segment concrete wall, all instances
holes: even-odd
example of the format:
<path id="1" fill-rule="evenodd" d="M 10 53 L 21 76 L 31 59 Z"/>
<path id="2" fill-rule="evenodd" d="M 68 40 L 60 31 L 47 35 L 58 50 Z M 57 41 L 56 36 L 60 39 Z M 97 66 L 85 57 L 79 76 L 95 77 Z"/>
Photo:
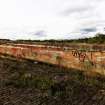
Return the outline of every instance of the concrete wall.
<path id="1" fill-rule="evenodd" d="M 48 63 L 55 64 L 61 66 L 63 66 L 69 68 L 73 68 L 81 70 L 95 72 L 105 75 L 105 53 L 104 46 L 87 45 L 83 45 L 79 46 L 79 45 L 68 47 L 59 47 L 53 46 L 35 45 L 30 45 L 20 44 L 17 44 L 13 45 L 0 45 L 0 53 L 5 54 L 11 55 L 18 58 L 24 58 L 28 59 L 35 60 Z"/>

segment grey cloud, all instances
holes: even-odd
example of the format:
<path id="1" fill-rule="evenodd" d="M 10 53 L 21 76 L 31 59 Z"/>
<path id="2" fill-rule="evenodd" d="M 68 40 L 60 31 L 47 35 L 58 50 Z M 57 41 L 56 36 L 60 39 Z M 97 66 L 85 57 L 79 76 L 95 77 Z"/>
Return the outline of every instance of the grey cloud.
<path id="1" fill-rule="evenodd" d="M 31 33 L 33 34 L 32 35 L 38 36 L 39 37 L 43 37 L 47 35 L 47 34 L 44 30 L 40 30 L 36 32 Z"/>
<path id="2" fill-rule="evenodd" d="M 91 28 L 86 28 L 80 29 L 80 31 L 85 33 L 96 32 L 97 30 L 97 28 L 95 27 L 89 27 Z"/>
<path id="3" fill-rule="evenodd" d="M 88 11 L 94 8 L 91 6 L 79 6 L 75 7 L 69 8 L 65 10 L 62 12 L 60 13 L 65 16 L 66 16 L 70 15 L 74 13 L 83 13 Z"/>

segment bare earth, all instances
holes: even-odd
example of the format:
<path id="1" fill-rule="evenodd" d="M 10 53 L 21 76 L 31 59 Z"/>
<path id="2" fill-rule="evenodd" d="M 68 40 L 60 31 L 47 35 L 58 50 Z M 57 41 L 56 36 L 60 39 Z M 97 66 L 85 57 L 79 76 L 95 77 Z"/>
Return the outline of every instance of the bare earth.
<path id="1" fill-rule="evenodd" d="M 10 60 L 6 58 L 0 58 L 0 105 L 105 105 L 105 81 L 104 77 L 101 78 L 97 76 L 97 78 L 93 77 L 84 76 L 82 72 L 69 70 L 67 69 L 54 66 L 46 64 L 34 62 L 23 60 L 18 60 L 20 61 L 14 60 Z M 53 86 L 57 87 L 54 85 L 57 84 L 58 86 L 55 91 L 55 95 L 51 93 L 52 89 L 51 87 Z M 59 90 L 58 88 L 62 87 L 63 82 L 65 83 L 64 88 L 64 90 Z M 37 87 L 33 81 L 34 79 L 36 82 L 36 78 L 38 78 L 39 82 L 37 81 Z M 63 78 L 65 80 L 59 80 Z M 66 79 L 63 77 L 67 77 Z M 54 78 L 57 77 L 58 75 L 58 78 Z M 45 81 L 42 79 L 44 78 Z M 44 82 L 41 82 L 39 81 L 43 81 Z M 53 83 L 48 83 L 51 82 Z"/>

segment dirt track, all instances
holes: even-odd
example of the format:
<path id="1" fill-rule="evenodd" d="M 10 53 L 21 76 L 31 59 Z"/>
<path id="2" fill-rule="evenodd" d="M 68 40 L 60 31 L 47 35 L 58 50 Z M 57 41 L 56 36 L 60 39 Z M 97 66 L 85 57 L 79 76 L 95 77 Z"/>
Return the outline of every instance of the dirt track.
<path id="1" fill-rule="evenodd" d="M 23 60 L 25 61 L 10 60 L 6 58 L 0 58 L 0 105 L 105 105 L 105 79 L 97 77 L 98 78 L 93 78 L 86 76 L 85 76 L 79 71 L 65 70 L 65 69 L 41 63 L 39 63 L 28 61 Z M 61 92 L 61 91 L 58 92 L 58 90 L 54 96 L 50 94 L 50 89 L 51 91 L 50 85 L 54 85 L 53 83 L 51 84 L 48 82 L 49 83 L 48 85 L 44 84 L 46 86 L 42 86 L 42 84 L 38 87 L 35 86 L 32 81 L 37 77 L 37 78 L 41 78 L 39 80 L 46 78 L 45 81 L 50 81 L 51 79 L 51 82 L 54 81 L 54 80 L 56 76 L 60 76 L 59 75 L 67 76 L 67 80 L 64 81 L 68 84 L 64 87 L 66 87 L 66 89 L 62 95 L 57 93 Z M 30 83 L 25 83 L 27 82 L 23 80 L 25 80 L 27 76 L 25 77 L 22 76 L 28 74 L 29 78 L 30 76 L 32 77 L 28 82 Z M 57 79 L 55 80 L 58 84 L 59 83 L 59 79 Z"/>

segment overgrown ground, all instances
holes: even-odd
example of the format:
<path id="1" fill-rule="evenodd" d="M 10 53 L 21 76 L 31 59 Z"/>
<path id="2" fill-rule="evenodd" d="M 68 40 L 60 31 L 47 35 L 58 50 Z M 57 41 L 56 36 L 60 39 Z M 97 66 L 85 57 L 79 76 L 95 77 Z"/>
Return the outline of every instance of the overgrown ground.
<path id="1" fill-rule="evenodd" d="M 14 59 L 12 60 L 7 59 L 9 58 L 0 58 L 0 105 L 105 105 L 105 78 L 100 76 L 94 77 L 84 76 L 82 72 L 78 71 L 71 70 L 69 69 L 61 68 L 46 64 L 34 62 L 24 60 L 20 60 L 18 61 Z"/>

